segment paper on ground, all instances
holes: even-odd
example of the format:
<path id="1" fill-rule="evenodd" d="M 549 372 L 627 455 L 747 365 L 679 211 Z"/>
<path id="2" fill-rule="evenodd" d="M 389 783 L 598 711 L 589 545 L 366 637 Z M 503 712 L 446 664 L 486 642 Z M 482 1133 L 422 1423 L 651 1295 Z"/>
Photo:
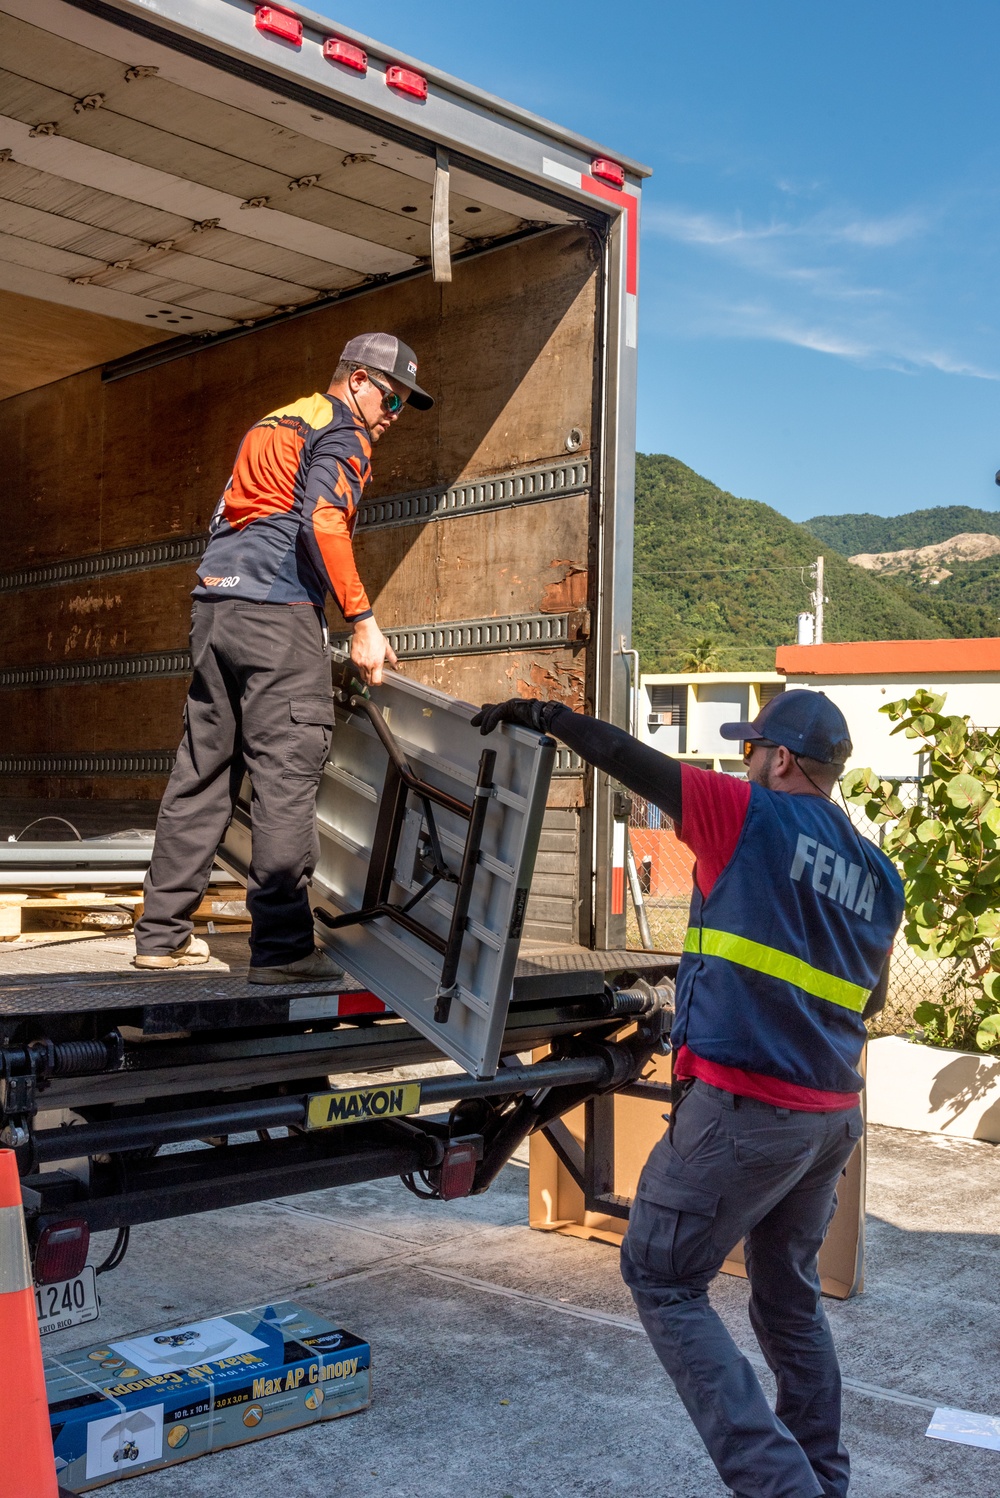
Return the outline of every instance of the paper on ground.
<path id="1" fill-rule="evenodd" d="M 989 1449 L 1000 1451 L 1000 1417 L 993 1416 L 945 1407 L 935 1409 L 933 1417 L 925 1433 L 929 1437 Z"/>

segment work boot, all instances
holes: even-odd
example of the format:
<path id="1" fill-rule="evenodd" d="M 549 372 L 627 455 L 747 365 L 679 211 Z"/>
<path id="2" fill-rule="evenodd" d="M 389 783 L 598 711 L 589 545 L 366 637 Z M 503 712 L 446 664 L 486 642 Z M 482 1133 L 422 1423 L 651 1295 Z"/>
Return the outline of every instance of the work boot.
<path id="1" fill-rule="evenodd" d="M 313 952 L 305 957 L 280 966 L 250 966 L 247 976 L 248 984 L 277 984 L 298 982 L 302 980 L 336 982 L 344 978 L 345 974 L 322 950 L 315 948 Z"/>
<path id="2" fill-rule="evenodd" d="M 133 965 L 140 969 L 163 969 L 202 964 L 208 961 L 211 955 L 208 945 L 205 940 L 191 935 L 182 946 L 170 954 L 158 955 L 136 954 L 132 959 Z"/>

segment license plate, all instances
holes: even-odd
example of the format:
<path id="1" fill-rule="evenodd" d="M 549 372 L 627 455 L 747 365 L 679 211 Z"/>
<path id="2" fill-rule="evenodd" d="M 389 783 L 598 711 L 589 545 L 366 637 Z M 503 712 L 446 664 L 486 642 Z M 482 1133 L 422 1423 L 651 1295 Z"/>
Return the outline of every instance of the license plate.
<path id="1" fill-rule="evenodd" d="M 416 1113 L 420 1106 L 420 1083 L 400 1083 L 370 1088 L 333 1091 L 309 1096 L 306 1123 L 307 1129 L 323 1129 L 354 1123 L 375 1121 Z"/>
<path id="2" fill-rule="evenodd" d="M 34 1286 L 40 1335 L 55 1332 L 98 1319 L 100 1315 L 100 1308 L 96 1287 L 95 1268 L 88 1264 L 79 1275 L 69 1280 Z"/>

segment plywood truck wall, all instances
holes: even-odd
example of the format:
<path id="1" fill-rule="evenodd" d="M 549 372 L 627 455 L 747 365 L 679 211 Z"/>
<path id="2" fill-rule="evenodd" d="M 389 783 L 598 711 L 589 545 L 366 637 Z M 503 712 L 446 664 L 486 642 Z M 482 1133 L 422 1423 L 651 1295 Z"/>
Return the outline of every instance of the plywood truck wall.
<path id="1" fill-rule="evenodd" d="M 399 519 L 413 505 L 370 506 L 356 540 L 360 569 L 384 629 L 500 619 L 551 621 L 555 644 L 463 650 L 483 633 L 446 638 L 444 649 L 405 660 L 405 674 L 475 702 L 526 690 L 582 708 L 593 698 L 593 662 L 589 642 L 597 526 L 592 485 L 598 266 L 589 232 L 570 226 L 457 265 L 451 286 L 419 277 L 111 382 L 96 368 L 0 402 L 0 444 L 5 466 L 4 608 L 0 613 L 0 706 L 5 722 L 6 796 L 158 798 L 181 728 L 190 592 L 197 552 L 244 430 L 261 414 L 299 395 L 325 389 L 344 341 L 367 328 L 395 330 L 419 352 L 421 381 L 438 399 L 432 413 L 408 412 L 376 449 L 370 498 L 381 500 L 512 474 L 534 474 L 514 503 L 482 505 L 474 494 L 447 498 L 448 518 Z M 576 940 L 583 772 L 566 765 L 556 779 L 534 898 L 536 934 Z M 81 576 L 80 560 L 111 569 Z M 345 627 L 333 608 L 331 629 Z"/>

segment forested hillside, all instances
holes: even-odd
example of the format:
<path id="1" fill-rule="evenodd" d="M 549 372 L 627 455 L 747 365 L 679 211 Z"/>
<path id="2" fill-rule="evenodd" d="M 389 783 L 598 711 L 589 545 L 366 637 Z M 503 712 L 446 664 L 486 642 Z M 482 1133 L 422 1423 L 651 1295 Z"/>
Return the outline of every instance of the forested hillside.
<path id="1" fill-rule="evenodd" d="M 810 582 L 806 571 L 821 551 L 826 559 L 826 640 L 836 641 L 934 637 L 988 631 L 952 627 L 937 610 L 938 598 L 907 597 L 907 584 L 885 582 L 849 563 L 832 544 L 821 545 L 814 533 L 762 503 L 733 497 L 670 456 L 637 454 L 636 475 L 635 556 L 633 639 L 645 671 L 683 669 L 684 656 L 704 637 L 715 642 L 720 669 L 773 669 L 775 646 L 795 642 L 797 613 L 809 607 Z M 941 599 L 959 618 L 966 607 L 960 599 Z"/>
<path id="2" fill-rule="evenodd" d="M 1000 513 L 956 505 L 919 510 L 896 516 L 884 517 L 868 513 L 818 516 L 805 522 L 806 527 L 827 545 L 847 556 L 865 552 L 882 552 L 936 544 L 961 533 L 988 533 L 1000 535 Z"/>

